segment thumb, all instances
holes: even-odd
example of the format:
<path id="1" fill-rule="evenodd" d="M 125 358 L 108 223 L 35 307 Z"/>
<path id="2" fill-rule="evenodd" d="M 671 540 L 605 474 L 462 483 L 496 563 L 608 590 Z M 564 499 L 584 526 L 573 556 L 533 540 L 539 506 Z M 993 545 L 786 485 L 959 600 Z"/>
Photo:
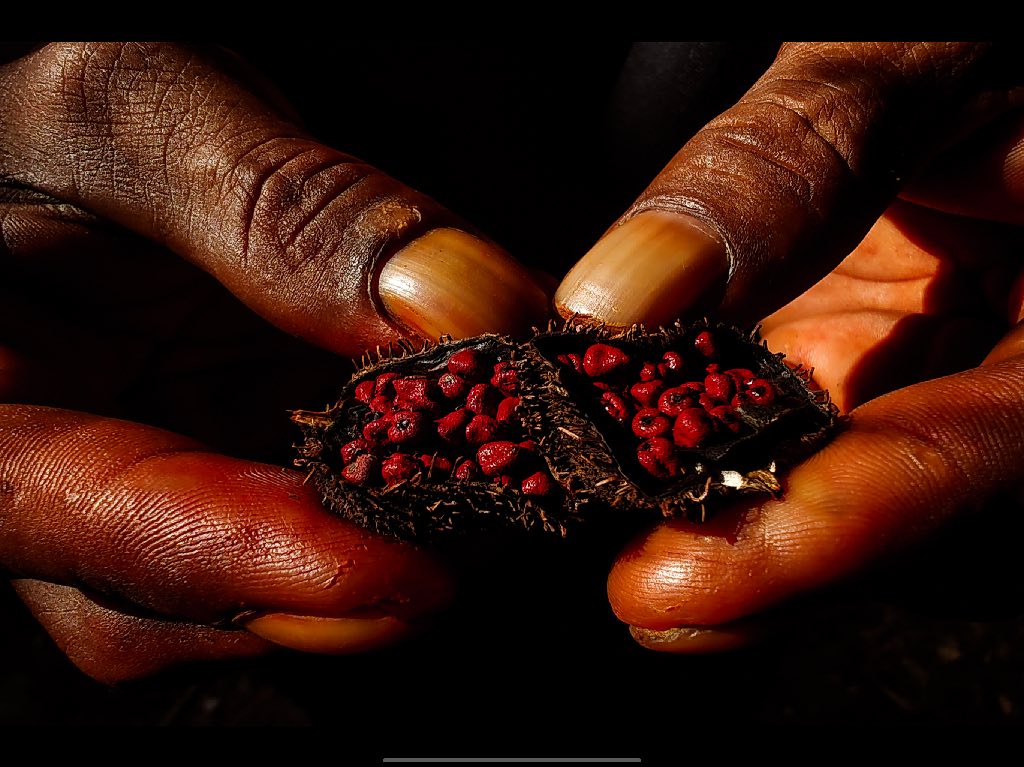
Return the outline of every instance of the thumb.
<path id="1" fill-rule="evenodd" d="M 223 71 L 219 62 L 190 48 L 171 44 L 85 43 L 51 45 L 0 69 L 0 175 L 99 214 L 163 244 L 211 273 L 251 308 L 280 327 L 331 350 L 351 356 L 401 336 L 473 335 L 484 331 L 517 332 L 547 316 L 547 298 L 524 268 L 497 246 L 476 235 L 437 203 L 356 159 L 315 142 L 275 106 Z M 358 119 L 358 105 L 346 105 L 344 93 L 333 95 L 343 119 Z"/>
<path id="2" fill-rule="evenodd" d="M 810 590 L 830 584 L 921 539 L 955 515 L 971 513 L 993 498 L 1019 497 L 1024 456 L 1024 335 L 1019 327 L 996 348 L 982 367 L 901 389 L 871 401 L 852 411 L 849 430 L 787 474 L 784 498 L 745 505 L 739 513 L 724 514 L 699 527 L 680 522 L 664 523 L 635 543 L 615 564 L 609 580 L 609 595 L 617 616 L 641 630 L 636 637 L 656 650 L 683 651 L 698 649 L 684 632 L 663 643 L 654 633 L 682 626 L 710 626 L 733 623 Z"/>
<path id="3" fill-rule="evenodd" d="M 717 304 L 722 315 L 742 324 L 755 322 L 812 285 L 850 252 L 910 176 L 962 127 L 984 95 L 987 109 L 1005 105 L 1008 88 L 999 89 L 999 79 L 1018 74 L 1019 67 L 996 67 L 1001 51 L 990 45 L 941 43 L 805 43 L 784 45 L 775 63 L 735 106 L 711 122 L 687 143 L 626 213 L 568 274 L 554 297 L 561 315 L 592 317 L 614 327 L 667 324 L 682 314 Z"/>

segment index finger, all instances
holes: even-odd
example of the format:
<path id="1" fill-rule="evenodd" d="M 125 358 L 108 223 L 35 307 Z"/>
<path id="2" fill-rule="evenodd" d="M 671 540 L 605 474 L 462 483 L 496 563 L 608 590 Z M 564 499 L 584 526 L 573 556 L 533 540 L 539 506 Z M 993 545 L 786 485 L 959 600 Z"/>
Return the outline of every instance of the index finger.
<path id="1" fill-rule="evenodd" d="M 81 43 L 51 45 L 0 69 L 0 176 L 89 210 L 159 242 L 208 271 L 251 308 L 281 328 L 331 350 L 353 356 L 371 347 L 404 337 L 468 336 L 486 332 L 519 332 L 547 318 L 547 297 L 524 267 L 427 196 L 405 186 L 363 162 L 317 142 L 279 110 L 223 71 L 218 62 L 191 48 L 172 44 Z M 359 119 L 359 106 L 353 103 L 341 119 Z M 345 94 L 331 94 L 343 105 Z"/>
<path id="2" fill-rule="evenodd" d="M 803 43 L 784 45 L 775 63 L 735 106 L 711 122 L 688 142 L 626 213 L 568 274 L 554 297 L 561 315 L 587 317 L 617 328 L 641 322 L 651 326 L 667 324 L 684 313 L 714 307 L 722 316 L 742 324 L 755 322 L 812 285 L 850 252 L 913 173 L 971 118 L 978 118 L 977 99 L 986 94 L 986 116 L 1008 101 L 1000 77 L 1019 75 L 1018 67 L 996 68 L 1001 51 L 992 45 L 941 43 Z"/>

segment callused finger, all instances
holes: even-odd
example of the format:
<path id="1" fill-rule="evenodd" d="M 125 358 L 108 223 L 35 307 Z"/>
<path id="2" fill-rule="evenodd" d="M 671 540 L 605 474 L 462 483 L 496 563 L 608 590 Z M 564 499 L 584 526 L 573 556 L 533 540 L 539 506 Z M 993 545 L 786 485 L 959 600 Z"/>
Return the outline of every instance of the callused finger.
<path id="1" fill-rule="evenodd" d="M 329 349 L 352 355 L 400 336 L 471 335 L 486 331 L 517 332 L 547 317 L 547 297 L 528 272 L 496 245 L 475 234 L 435 202 L 356 159 L 318 143 L 271 104 L 222 72 L 218 62 L 190 48 L 166 44 L 53 44 L 0 69 L 0 175 L 81 206 L 167 245 L 214 275 L 250 307 L 279 326 Z M 345 103 L 345 94 L 334 94 L 340 120 L 359 120 L 359 105 Z"/>
<path id="2" fill-rule="evenodd" d="M 843 577 L 920 539 L 955 514 L 969 513 L 998 493 L 1019 490 L 1024 459 L 1024 358 L 1018 355 L 970 371 L 912 386 L 875 399 L 852 412 L 849 428 L 821 451 L 787 473 L 782 500 L 748 503 L 701 526 L 677 522 L 664 524 L 634 542 L 613 568 L 609 581 L 609 595 L 616 614 L 629 624 L 651 629 L 729 624 Z"/>
<path id="3" fill-rule="evenodd" d="M 325 512 L 314 489 L 295 472 L 206 452 L 200 445 L 177 435 L 130 423 L 38 407 L 0 406 L 0 565 L 14 575 L 68 586 L 162 617 L 207 624 L 250 625 L 255 632 L 284 644 L 323 651 L 346 651 L 383 643 L 410 632 L 417 621 L 447 603 L 452 585 L 446 573 L 425 551 L 374 535 Z"/>
<path id="4" fill-rule="evenodd" d="M 960 128 L 979 94 L 993 95 L 1013 67 L 1000 66 L 998 49 L 978 44 L 924 43 L 804 43 L 784 45 L 775 63 L 735 106 L 711 122 L 687 143 L 635 203 L 569 273 L 554 296 L 561 315 L 588 317 L 618 328 L 641 322 L 651 326 L 669 323 L 681 314 L 711 307 L 737 322 L 753 323 L 813 284 L 850 252 L 905 182 Z"/>

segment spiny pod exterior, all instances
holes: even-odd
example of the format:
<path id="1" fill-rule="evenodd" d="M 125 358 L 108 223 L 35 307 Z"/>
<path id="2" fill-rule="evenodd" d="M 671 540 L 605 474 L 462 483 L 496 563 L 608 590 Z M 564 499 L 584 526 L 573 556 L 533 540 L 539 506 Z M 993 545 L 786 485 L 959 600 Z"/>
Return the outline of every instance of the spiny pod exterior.
<path id="1" fill-rule="evenodd" d="M 418 350 L 406 344 L 366 358 L 335 404 L 322 411 L 295 411 L 292 418 L 304 432 L 295 464 L 306 469 L 332 511 L 378 532 L 419 539 L 499 525 L 564 535 L 577 526 L 624 514 L 704 519 L 723 501 L 743 492 L 781 493 L 777 472 L 818 448 L 836 429 L 839 418 L 826 393 L 809 386 L 809 376 L 766 349 L 755 333 L 705 321 L 646 331 L 637 325 L 620 334 L 579 324 L 551 327 L 522 343 L 491 334 L 456 342 L 446 339 Z M 412 449 L 420 459 L 401 458 Z"/>

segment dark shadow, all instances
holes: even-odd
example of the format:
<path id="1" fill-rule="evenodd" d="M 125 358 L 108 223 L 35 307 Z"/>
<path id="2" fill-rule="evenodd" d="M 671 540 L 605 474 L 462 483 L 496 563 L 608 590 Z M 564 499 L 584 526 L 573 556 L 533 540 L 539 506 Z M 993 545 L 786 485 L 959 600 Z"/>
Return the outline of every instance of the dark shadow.
<path id="1" fill-rule="evenodd" d="M 908 316 L 896 323 L 891 332 L 857 363 L 849 375 L 850 400 L 858 405 L 884 393 L 921 381 L 966 370 L 977 365 L 1009 327 L 1006 316 L 1000 313 L 1006 299 L 993 294 L 993 276 L 1005 273 L 1008 277 L 1001 287 L 1005 293 L 1009 288 L 1009 276 L 1024 242 L 1019 231 L 1008 226 L 967 220 L 951 220 L 951 216 L 896 202 L 890 210 L 889 216 L 903 235 L 920 248 L 937 256 L 940 264 L 926 290 L 922 313 Z"/>

